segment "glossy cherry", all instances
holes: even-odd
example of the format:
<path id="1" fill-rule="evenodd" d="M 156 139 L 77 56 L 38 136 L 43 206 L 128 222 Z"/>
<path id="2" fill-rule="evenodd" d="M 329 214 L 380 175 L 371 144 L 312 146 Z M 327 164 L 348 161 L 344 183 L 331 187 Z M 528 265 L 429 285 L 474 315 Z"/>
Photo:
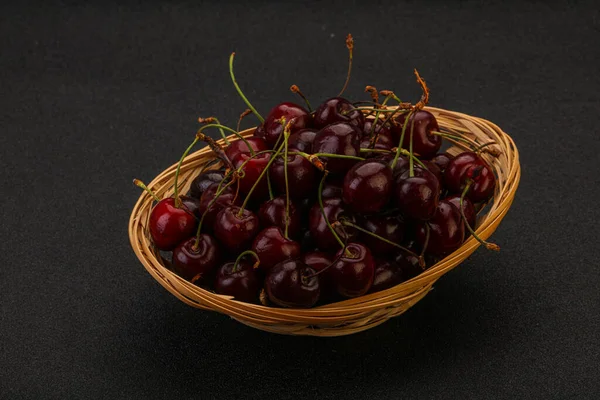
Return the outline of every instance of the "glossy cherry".
<path id="1" fill-rule="evenodd" d="M 339 244 L 329 228 L 321 211 L 320 205 L 316 202 L 310 210 L 309 219 L 309 226 L 310 232 L 317 246 L 323 250 L 339 248 Z M 338 198 L 323 199 L 323 210 L 329 221 L 332 225 L 343 216 L 352 220 L 352 215 L 348 213 L 342 199 Z M 349 227 L 333 226 L 340 237 L 342 241 L 347 241 L 356 237 L 357 233 L 355 229 Z"/>
<path id="2" fill-rule="evenodd" d="M 421 274 L 426 268 L 421 267 L 420 263 L 419 258 L 414 255 L 404 251 L 399 251 L 395 256 L 394 260 L 400 269 L 404 280 L 408 280 L 413 278 Z"/>
<path id="3" fill-rule="evenodd" d="M 209 170 L 203 172 L 196 177 L 192 182 L 190 188 L 190 196 L 195 198 L 200 199 L 205 190 L 212 184 L 221 182 L 224 178 L 224 172 L 220 170 Z"/>
<path id="4" fill-rule="evenodd" d="M 378 160 L 366 160 L 357 163 L 349 170 L 345 176 L 343 187 L 343 193 L 342 197 L 344 201 L 353 211 L 361 213 L 374 213 L 382 209 L 389 201 L 393 187 L 394 182 L 391 168 L 385 163 Z"/>
<path id="5" fill-rule="evenodd" d="M 436 164 L 442 173 L 444 172 L 450 162 L 454 157 L 448 153 L 439 153 L 441 154 L 436 154 L 430 161 Z"/>
<path id="6" fill-rule="evenodd" d="M 459 209 L 449 202 L 443 200 L 439 202 L 434 215 L 429 221 L 421 223 L 418 228 L 416 234 L 416 239 L 421 248 L 425 248 L 426 253 L 442 257 L 453 252 L 460 247 L 463 242 L 465 229 Z M 429 228 L 429 238 L 427 241 L 427 225 Z"/>
<path id="7" fill-rule="evenodd" d="M 270 149 L 264 140 L 264 139 L 256 137 L 250 137 L 243 140 L 239 139 L 231 142 L 225 150 L 225 153 L 230 160 L 235 163 L 236 158 L 241 154 L 251 155 L 251 151 L 249 150 L 248 145 L 249 144 L 254 153 Z"/>
<path id="8" fill-rule="evenodd" d="M 285 237 L 281 228 L 274 226 L 270 226 L 259 232 L 253 242 L 252 249 L 257 255 L 260 261 L 260 268 L 266 272 L 275 265 L 284 260 L 296 258 L 300 256 L 300 244 Z"/>
<path id="9" fill-rule="evenodd" d="M 158 202 L 151 211 L 148 225 L 153 242 L 156 247 L 161 250 L 168 251 L 172 250 L 180 243 L 193 235 L 196 231 L 198 221 L 194 214 L 184 207 L 177 207 L 174 198 L 167 198 Z"/>
<path id="10" fill-rule="evenodd" d="M 307 153 L 312 153 L 312 144 L 316 135 L 317 130 L 307 128 L 296 131 L 289 136 L 288 142 L 290 147 L 294 147 L 299 151 Z"/>
<path id="11" fill-rule="evenodd" d="M 334 97 L 321 104 L 316 110 L 314 116 L 314 121 L 315 127 L 321 129 L 331 124 L 338 122 L 344 122 L 349 124 L 362 130 L 365 122 L 364 114 L 359 110 L 349 101 L 340 97 Z"/>
<path id="12" fill-rule="evenodd" d="M 402 218 L 397 214 L 391 214 L 389 215 L 376 215 L 360 218 L 359 223 L 362 228 L 374 234 L 399 245 L 404 239 L 405 224 Z M 398 248 L 375 237 L 365 233 L 360 233 L 361 241 L 370 248 L 373 254 L 380 256 L 392 253 L 397 252 Z"/>
<path id="13" fill-rule="evenodd" d="M 434 156 L 439 150 L 442 144 L 442 138 L 438 135 L 432 134 L 432 131 L 439 131 L 439 126 L 434 115 L 427 111 L 423 110 L 419 110 L 412 114 L 408 121 L 403 140 L 402 147 L 408 150 L 409 148 L 411 132 L 411 125 L 414 124 L 413 133 L 413 152 L 424 158 L 429 158 Z M 395 142 L 398 143 L 401 137 L 403 127 L 407 114 L 402 114 L 395 118 L 396 123 L 392 131 L 392 135 Z"/>
<path id="14" fill-rule="evenodd" d="M 397 143 L 394 143 L 389 133 L 380 133 L 373 147 L 370 147 L 371 139 L 367 136 L 365 136 L 361 139 L 360 146 L 361 149 L 365 149 L 372 148 L 378 150 L 390 150 L 395 147 L 396 147 Z M 361 152 L 361 156 L 366 158 L 375 157 L 379 157 L 383 154 L 379 152 Z"/>
<path id="15" fill-rule="evenodd" d="M 265 289 L 270 301 L 277 305 L 284 307 L 303 308 L 308 308 L 314 306 L 319 299 L 320 291 L 320 282 L 318 276 L 315 276 L 316 271 L 305 264 L 298 260 L 288 260 L 280 263 L 271 268 L 266 277 L 265 282 Z"/>
<path id="16" fill-rule="evenodd" d="M 235 160 L 234 165 L 236 169 L 241 169 L 243 176 L 239 182 L 240 192 L 243 194 L 248 194 L 266 167 L 272 155 L 268 153 L 259 154 L 252 158 L 249 154 L 244 153 L 240 153 Z M 253 201 L 267 198 L 269 194 L 268 189 L 268 184 L 266 176 L 264 176 L 253 191 L 252 196 Z M 242 164 L 247 161 L 247 162 L 242 168 Z"/>
<path id="17" fill-rule="evenodd" d="M 496 183 L 496 179 L 492 170 L 482 158 L 477 153 L 468 151 L 460 154 L 450 161 L 444 173 L 444 182 L 447 189 L 452 193 L 461 194 L 466 185 L 469 180 L 473 181 L 466 195 L 470 199 L 475 203 L 486 201 L 493 195 Z"/>
<path id="18" fill-rule="evenodd" d="M 373 280 L 375 267 L 375 263 L 369 249 L 365 246 L 359 243 L 347 243 L 346 249 L 340 249 L 336 255 L 337 261 L 332 265 L 330 273 L 335 285 L 337 293 L 345 297 L 357 297 L 366 294 L 371 287 Z"/>
<path id="19" fill-rule="evenodd" d="M 229 206 L 221 210 L 217 216 L 214 225 L 215 236 L 228 251 L 239 252 L 248 248 L 260 230 L 259 219 L 254 213 L 245 208 L 239 216 L 240 207 L 236 206 Z"/>
<path id="20" fill-rule="evenodd" d="M 206 278 L 211 276 L 220 261 L 220 252 L 219 245 L 216 239 L 209 235 L 205 234 L 200 234 L 199 238 L 193 237 L 181 243 L 173 250 L 172 265 L 175 272 L 182 277 L 188 280 L 193 280 L 196 282 L 206 283 Z"/>
<path id="21" fill-rule="evenodd" d="M 399 265 L 394 261 L 382 259 L 376 259 L 373 282 L 369 292 L 372 293 L 388 289 L 402 283 L 405 279 L 403 272 Z"/>
<path id="22" fill-rule="evenodd" d="M 320 130 L 314 139 L 312 148 L 313 154 L 320 153 L 327 153 L 355 157 L 360 155 L 360 133 L 356 127 L 344 122 L 336 122 Z M 337 174 L 344 173 L 356 163 L 356 160 L 322 156 L 321 159 L 326 162 L 326 168 L 330 173 Z"/>
<path id="23" fill-rule="evenodd" d="M 283 102 L 274 107 L 269 113 L 265 119 L 264 126 L 264 140 L 272 149 L 283 134 L 284 127 L 281 122 L 282 116 L 287 123 L 294 118 L 294 121 L 290 129 L 292 133 L 306 128 L 310 128 L 312 124 L 312 118 L 306 109 L 294 103 L 288 102 Z"/>
<path id="24" fill-rule="evenodd" d="M 277 226 L 283 231 L 285 230 L 286 202 L 286 196 L 280 196 L 262 203 L 258 212 L 258 216 L 262 227 Z M 291 237 L 298 238 L 301 234 L 302 224 L 301 220 L 302 216 L 300 212 L 297 208 L 295 202 L 291 201 L 289 209 L 289 214 L 290 220 L 288 230 L 288 235 Z"/>
<path id="25" fill-rule="evenodd" d="M 308 266 L 314 269 L 317 273 L 329 267 L 335 258 L 333 254 L 317 251 L 312 251 L 307 253 L 306 253 L 301 257 L 301 261 Z M 325 271 L 318 274 L 321 286 L 321 299 L 326 300 L 331 299 L 335 291 L 332 279 L 330 275 L 330 268 Z"/>
<path id="26" fill-rule="evenodd" d="M 440 169 L 437 165 L 431 161 L 427 160 L 422 160 L 421 162 L 426 166 L 424 167 L 430 171 L 430 172 L 434 174 L 440 183 L 441 185 L 443 182 L 443 175 Z M 421 165 L 417 164 L 415 168 L 423 168 Z"/>
<path id="27" fill-rule="evenodd" d="M 214 203 L 210 205 L 219 189 L 219 183 L 213 183 L 205 190 L 200 200 L 199 210 L 200 214 L 206 213 L 203 223 L 202 229 L 208 232 L 212 231 L 217 215 L 223 208 L 234 205 L 241 205 L 241 201 L 240 198 L 235 196 L 235 191 L 232 186 L 225 188 Z"/>
<path id="28" fill-rule="evenodd" d="M 250 303 L 258 303 L 259 294 L 262 284 L 259 270 L 254 267 L 253 263 L 245 260 L 240 260 L 237 266 L 232 262 L 227 263 L 218 268 L 216 272 L 214 287 L 216 293 L 224 295 L 232 296 L 237 300 Z"/>
<path id="29" fill-rule="evenodd" d="M 294 198 L 298 198 L 306 196 L 315 191 L 316 185 L 316 176 L 317 170 L 308 160 L 300 155 L 288 154 L 287 173 L 289 195 Z M 269 173 L 273 183 L 278 193 L 286 194 L 285 169 L 284 157 L 281 156 L 276 158 L 270 168 Z"/>
<path id="30" fill-rule="evenodd" d="M 410 177 L 410 171 L 406 171 L 396 178 L 396 183 L 394 195 L 394 200 L 397 207 L 408 217 L 420 220 L 426 220 L 430 218 L 434 215 L 439 200 L 440 190 L 440 183 L 433 173 L 421 168 L 414 168 L 414 177 Z"/>
<path id="31" fill-rule="evenodd" d="M 390 142 L 391 144 L 391 126 L 388 124 L 384 125 L 380 115 L 380 119 L 377 122 L 374 130 L 373 135 L 385 136 L 389 137 Z M 370 138 L 373 128 L 373 119 L 366 119 L 363 125 L 362 130 L 363 138 Z M 396 144 L 391 147 L 394 147 L 397 145 L 397 141 Z"/>
<path id="32" fill-rule="evenodd" d="M 476 229 L 476 217 L 477 217 L 474 205 L 466 196 L 463 200 L 463 211 L 468 223 L 471 228 Z M 443 199 L 452 204 L 460 211 L 460 195 L 451 195 Z M 467 232 L 465 229 L 465 233 Z"/>

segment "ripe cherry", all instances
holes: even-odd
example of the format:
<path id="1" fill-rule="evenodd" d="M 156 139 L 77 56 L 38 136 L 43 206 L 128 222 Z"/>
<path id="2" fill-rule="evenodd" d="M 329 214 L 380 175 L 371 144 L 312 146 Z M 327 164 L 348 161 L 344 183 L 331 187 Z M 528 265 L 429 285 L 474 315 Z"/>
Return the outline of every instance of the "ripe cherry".
<path id="1" fill-rule="evenodd" d="M 429 221 L 421 223 L 418 228 L 416 234 L 416 238 L 419 245 L 426 252 L 433 255 L 442 257 L 451 253 L 460 247 L 463 242 L 465 229 L 459 209 L 449 202 L 442 200 L 439 203 L 433 216 Z"/>
<path id="2" fill-rule="evenodd" d="M 206 279 L 212 275 L 220 260 L 220 252 L 219 245 L 216 239 L 209 235 L 205 234 L 201 234 L 197 237 L 192 237 L 181 243 L 173 250 L 172 265 L 175 272 L 186 280 L 192 280 L 196 282 L 206 283 Z"/>
<path id="3" fill-rule="evenodd" d="M 310 232 L 317 246 L 323 250 L 339 248 L 339 243 L 329 228 L 321 210 L 320 206 L 317 202 L 311 209 L 309 216 L 309 226 Z M 346 210 L 341 198 L 329 198 L 323 200 L 324 212 L 332 226 L 342 216 L 352 220 L 352 217 Z M 357 231 L 350 227 L 343 228 L 338 225 L 334 228 L 343 241 L 347 241 L 357 236 Z"/>
<path id="4" fill-rule="evenodd" d="M 221 210 L 217 216 L 214 225 L 215 236 L 222 244 L 226 249 L 235 252 L 239 252 L 248 248 L 258 233 L 260 229 L 258 217 L 254 213 L 247 209 L 242 209 L 237 206 L 229 206 Z"/>
<path id="5" fill-rule="evenodd" d="M 472 183 L 466 195 L 471 200 L 475 203 L 486 201 L 493 195 L 496 183 L 496 179 L 492 170 L 482 158 L 477 153 L 468 151 L 460 154 L 450 161 L 444 173 L 444 182 L 447 189 L 453 193 L 460 194 L 470 180 Z"/>
<path id="6" fill-rule="evenodd" d="M 432 159 L 431 157 L 431 162 L 435 163 L 438 167 L 442 173 L 444 172 L 450 162 L 453 158 L 453 156 L 448 153 L 439 153 L 441 154 L 436 154 Z"/>
<path id="7" fill-rule="evenodd" d="M 296 154 L 288 154 L 287 173 L 289 195 L 294 198 L 298 198 L 306 196 L 314 191 L 316 187 L 316 168 L 307 159 L 300 155 Z M 279 193 L 286 193 L 285 170 L 284 156 L 276 158 L 271 167 L 269 173 L 273 183 Z"/>
<path id="8" fill-rule="evenodd" d="M 201 215 L 205 213 L 202 229 L 208 232 L 212 231 L 217 214 L 224 208 L 229 206 L 242 204 L 240 198 L 235 196 L 235 190 L 230 186 L 225 188 L 218 197 L 216 201 L 211 206 L 211 203 L 220 189 L 219 188 L 219 183 L 213 183 L 205 190 L 200 200 L 199 211 Z"/>
<path id="9" fill-rule="evenodd" d="M 279 196 L 265 202 L 261 205 L 258 214 L 259 219 L 262 227 L 277 226 L 283 231 L 285 230 L 286 200 L 285 196 Z M 301 214 L 298 210 L 295 203 L 292 201 L 289 207 L 290 220 L 289 221 L 288 233 L 290 237 L 298 238 L 300 236 L 302 227 Z"/>
<path id="10" fill-rule="evenodd" d="M 285 237 L 281 228 L 274 226 L 270 226 L 261 231 L 255 238 L 251 249 L 256 253 L 260 261 L 260 268 L 266 272 L 275 265 L 284 260 L 296 258 L 300 256 L 300 244 Z"/>
<path id="11" fill-rule="evenodd" d="M 281 122 L 282 116 L 287 123 L 294 118 L 294 121 L 291 127 L 291 133 L 307 128 L 310 128 L 312 124 L 312 118 L 306 109 L 294 103 L 289 102 L 285 102 L 279 104 L 273 108 L 267 116 L 264 123 L 264 140 L 272 149 L 283 134 L 284 127 Z"/>
<path id="12" fill-rule="evenodd" d="M 313 129 L 302 129 L 296 131 L 290 135 L 288 142 L 290 147 L 292 147 L 302 152 L 308 153 L 312 153 L 312 144 L 316 135 L 317 130 Z"/>
<path id="13" fill-rule="evenodd" d="M 371 139 L 367 136 L 363 137 L 360 143 L 360 149 L 367 149 L 372 148 L 376 150 L 387 150 L 389 151 L 398 144 L 394 143 L 389 133 L 384 133 L 379 134 L 373 147 L 370 147 Z M 368 158 L 373 157 L 380 157 L 382 154 L 379 152 L 365 152 L 361 151 L 361 156 Z"/>
<path id="14" fill-rule="evenodd" d="M 262 284 L 259 270 L 255 268 L 252 262 L 242 259 L 236 263 L 232 262 L 227 263 L 218 268 L 216 273 L 214 286 L 215 292 L 219 294 L 233 296 L 235 300 L 251 303 L 258 303 L 259 294 Z"/>
<path id="15" fill-rule="evenodd" d="M 380 118 L 375 125 L 375 128 L 373 129 L 373 119 L 366 119 L 363 125 L 362 130 L 362 134 L 363 138 L 369 138 L 373 135 L 378 135 L 379 137 L 386 136 L 388 137 L 391 144 L 391 127 L 389 124 L 383 125 L 383 122 Z M 391 147 L 395 147 L 397 143 Z"/>
<path id="16" fill-rule="evenodd" d="M 409 149 L 410 142 L 411 130 L 413 131 L 413 151 L 423 158 L 431 158 L 438 152 L 442 144 L 442 138 L 431 131 L 439 131 L 439 126 L 434 115 L 427 111 L 423 110 L 418 110 L 412 114 L 408 120 L 401 146 L 405 149 Z M 394 118 L 396 123 L 392 131 L 392 135 L 395 142 L 399 143 L 407 114 L 402 114 Z"/>
<path id="17" fill-rule="evenodd" d="M 370 232 L 394 243 L 400 244 L 404 238 L 405 224 L 402 218 L 397 214 L 389 215 L 375 215 L 367 217 L 362 217 L 359 221 L 361 227 Z M 381 256 L 398 251 L 398 248 L 379 239 L 365 233 L 361 233 L 361 241 L 368 246 L 372 253 Z"/>
<path id="18" fill-rule="evenodd" d="M 148 225 L 153 242 L 158 249 L 165 251 L 173 250 L 178 244 L 190 237 L 195 233 L 198 221 L 192 212 L 183 207 L 181 208 L 176 206 L 174 198 L 166 198 L 158 202 L 151 211 Z"/>
<path id="19" fill-rule="evenodd" d="M 254 137 L 247 137 L 249 138 L 240 139 L 233 141 L 229 144 L 225 150 L 225 153 L 230 160 L 235 163 L 235 161 L 240 154 L 251 155 L 253 150 L 254 153 L 266 150 L 268 150 L 268 147 L 266 143 L 262 138 Z M 252 152 L 248 147 L 249 144 Z"/>
<path id="20" fill-rule="evenodd" d="M 314 139 L 312 148 L 313 154 L 326 153 L 344 156 L 357 157 L 360 153 L 360 134 L 357 128 L 344 122 L 338 122 L 327 126 L 319 131 Z M 331 173 L 336 174 L 344 173 L 356 163 L 356 159 L 350 159 L 322 156 L 321 159 L 326 162 L 326 169 Z"/>
<path id="21" fill-rule="evenodd" d="M 473 203 L 466 196 L 463 200 L 463 210 L 468 224 L 475 230 L 476 224 L 476 212 Z M 460 195 L 451 195 L 443 199 L 452 204 L 460 211 Z"/>
<path id="22" fill-rule="evenodd" d="M 403 214 L 411 218 L 422 220 L 426 220 L 430 218 L 434 215 L 439 200 L 440 190 L 440 183 L 433 173 L 421 168 L 415 168 L 413 177 L 410 176 L 410 171 L 406 171 L 396 178 L 396 185 L 394 195 L 394 201 Z"/>
<path id="23" fill-rule="evenodd" d="M 235 169 L 240 169 L 243 175 L 239 182 L 240 192 L 244 194 L 248 194 L 256 182 L 258 178 L 267 166 L 271 157 L 271 154 L 265 153 L 252 157 L 244 153 L 239 154 L 234 163 Z M 252 193 L 252 198 L 255 200 L 264 199 L 268 197 L 268 183 L 266 178 L 262 178 Z M 245 161 L 246 163 L 242 168 L 242 165 Z"/>
<path id="24" fill-rule="evenodd" d="M 205 190 L 213 183 L 220 183 L 224 178 L 224 172 L 220 170 L 210 170 L 200 173 L 192 182 L 190 188 L 190 196 L 195 198 L 200 199 Z"/>
<path id="25" fill-rule="evenodd" d="M 320 298 L 325 301 L 330 300 L 334 294 L 335 290 L 332 279 L 330 275 L 330 269 L 325 270 L 327 268 L 330 267 L 334 259 L 334 255 L 328 253 L 317 251 L 312 251 L 304 254 L 301 258 L 302 262 L 316 271 L 320 281 L 321 293 Z M 318 273 L 324 269 L 323 273 Z"/>
<path id="26" fill-rule="evenodd" d="M 349 101 L 340 97 L 334 97 L 321 104 L 316 110 L 314 116 L 314 121 L 315 127 L 321 129 L 331 124 L 339 122 L 344 122 L 362 130 L 365 121 L 364 114 L 359 110 Z"/>
<path id="27" fill-rule="evenodd" d="M 400 267 L 396 262 L 390 260 L 378 259 L 375 263 L 376 266 L 374 272 L 374 276 L 372 285 L 369 291 L 371 293 L 378 292 L 395 286 L 401 283 L 405 280 L 402 269 Z"/>
<path id="28" fill-rule="evenodd" d="M 345 249 L 340 249 L 336 255 L 337 261 L 332 265 L 330 273 L 336 287 L 337 292 L 344 297 L 357 297 L 363 295 L 368 292 L 372 284 L 374 275 L 375 264 L 370 251 L 367 247 L 359 243 L 348 243 Z"/>
<path id="29" fill-rule="evenodd" d="M 280 263 L 271 268 L 266 277 L 265 282 L 265 289 L 270 301 L 277 305 L 284 307 L 288 307 L 309 308 L 316 304 L 319 298 L 320 292 L 320 282 L 318 276 L 315 276 L 316 271 L 305 264 L 298 260 L 288 260 Z"/>
<path id="30" fill-rule="evenodd" d="M 374 213 L 382 209 L 389 201 L 393 186 L 393 180 L 392 171 L 390 167 L 384 163 L 377 160 L 365 160 L 354 165 L 345 176 L 343 187 L 343 200 L 353 211 L 363 213 Z"/>

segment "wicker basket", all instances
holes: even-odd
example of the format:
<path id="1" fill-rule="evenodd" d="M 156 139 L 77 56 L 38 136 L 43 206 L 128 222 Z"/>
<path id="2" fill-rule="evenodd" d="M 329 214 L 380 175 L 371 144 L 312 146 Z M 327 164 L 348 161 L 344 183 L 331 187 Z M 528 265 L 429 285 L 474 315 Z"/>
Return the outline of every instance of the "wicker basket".
<path id="1" fill-rule="evenodd" d="M 228 296 L 219 295 L 199 287 L 181 278 L 167 268 L 168 263 L 153 246 L 146 226 L 152 207 L 153 198 L 144 191 L 133 209 L 129 223 L 129 236 L 134 252 L 150 274 L 164 287 L 182 301 L 194 307 L 226 314 L 244 324 L 269 332 L 296 335 L 331 336 L 347 335 L 369 329 L 403 313 L 426 295 L 438 278 L 452 269 L 474 252 L 481 245 L 471 236 L 460 248 L 418 276 L 390 289 L 356 298 L 308 309 L 290 309 L 269 307 L 236 301 Z M 468 138 L 476 139 L 481 143 L 492 141 L 497 142 L 492 147 L 499 153 L 497 157 L 485 153 L 481 154 L 497 174 L 498 180 L 493 200 L 486 209 L 487 213 L 478 217 L 477 235 L 486 240 L 494 232 L 512 204 L 520 177 L 520 169 L 518 151 L 512 139 L 498 127 L 489 121 L 455 112 L 429 107 L 425 108 L 435 115 L 441 127 L 459 132 Z M 188 156 L 182 164 L 180 178 L 184 193 L 188 191 L 191 182 L 210 157 L 210 150 L 205 148 Z M 161 198 L 172 195 L 176 165 L 173 165 L 158 176 L 148 186 Z M 448 149 L 450 153 L 456 154 L 463 150 L 459 146 Z M 247 135 L 253 133 L 252 129 L 241 133 Z"/>

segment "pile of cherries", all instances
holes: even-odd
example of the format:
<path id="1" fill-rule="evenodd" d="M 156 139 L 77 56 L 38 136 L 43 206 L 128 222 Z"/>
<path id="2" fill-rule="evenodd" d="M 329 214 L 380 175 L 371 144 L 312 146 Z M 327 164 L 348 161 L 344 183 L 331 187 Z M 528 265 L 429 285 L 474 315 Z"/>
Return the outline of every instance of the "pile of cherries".
<path id="1" fill-rule="evenodd" d="M 192 144 L 203 141 L 211 147 L 214 156 L 192 182 L 187 196 L 178 194 L 179 167 L 175 177 L 175 196 L 156 201 L 147 226 L 154 245 L 159 250 L 172 252 L 170 267 L 179 276 L 216 293 L 231 296 L 240 301 L 285 307 L 310 307 L 383 290 L 417 276 L 440 259 L 453 252 L 474 232 L 477 214 L 493 195 L 496 183 L 493 171 L 480 155 L 486 149 L 450 130 L 441 131 L 434 115 L 424 109 L 430 95 L 424 81 L 415 73 L 424 93 L 420 101 L 414 105 L 402 102 L 390 91 L 381 91 L 386 98 L 381 104 L 376 90 L 370 86 L 371 101 L 354 103 L 340 96 L 328 99 L 312 111 L 308 102 L 306 108 L 288 101 L 275 106 L 264 119 L 245 98 L 233 76 L 233 53 L 230 68 L 233 81 L 243 99 L 261 122 L 252 136 L 242 137 L 237 130 L 222 125 L 214 118 L 200 119 L 203 124 Z M 441 151 L 443 137 L 470 149 L 454 156 Z M 202 132 L 209 128 L 235 133 L 220 145 Z M 475 237 L 490 249 L 498 247 Z M 190 151 L 191 145 L 181 158 L 180 164 Z M 387 106 L 391 100 L 399 103 L 394 107 Z M 141 182 L 135 183 L 148 190 Z"/>

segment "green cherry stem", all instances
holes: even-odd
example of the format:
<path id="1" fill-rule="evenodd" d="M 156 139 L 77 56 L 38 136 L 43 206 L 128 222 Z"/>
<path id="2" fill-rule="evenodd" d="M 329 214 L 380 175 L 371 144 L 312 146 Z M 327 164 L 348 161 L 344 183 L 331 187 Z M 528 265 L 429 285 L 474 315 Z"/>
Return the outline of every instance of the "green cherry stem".
<path id="1" fill-rule="evenodd" d="M 228 127 L 220 124 L 210 124 L 203 127 L 202 130 L 213 127 L 218 127 L 219 129 L 223 129 L 234 134 L 238 139 L 243 141 L 246 145 L 250 151 L 251 155 L 254 155 L 254 151 L 249 143 L 244 136 L 239 133 L 240 132 Z"/>
<path id="2" fill-rule="evenodd" d="M 289 129 L 285 129 L 284 132 L 284 177 L 286 193 L 286 204 L 285 223 L 284 238 L 289 239 L 288 233 L 289 229 L 290 215 L 290 195 L 288 177 L 288 141 L 290 133 Z"/>
<path id="3" fill-rule="evenodd" d="M 405 134 L 408 124 L 408 122 L 410 118 L 415 111 L 414 107 L 408 114 L 404 122 L 402 130 L 401 135 L 395 156 L 391 166 L 391 167 L 393 171 L 395 167 L 400 154 L 402 149 L 402 145 Z"/>
<path id="4" fill-rule="evenodd" d="M 137 179 L 133 179 L 133 184 L 141 188 L 151 195 L 154 199 L 155 201 L 159 202 L 160 200 L 157 195 L 146 186 L 141 180 Z"/>
<path id="5" fill-rule="evenodd" d="M 230 186 L 236 181 L 232 180 L 223 186 L 219 186 L 213 198 L 209 203 L 206 209 L 202 215 L 199 222 L 196 234 L 196 239 L 192 248 L 197 249 L 199 245 L 201 231 L 205 217 L 208 213 L 211 208 L 216 202 L 222 193 Z M 226 179 L 234 173 L 231 170 L 223 179 L 222 183 Z"/>
<path id="6" fill-rule="evenodd" d="M 239 264 L 244 256 L 250 255 L 253 256 L 256 261 L 253 265 L 253 268 L 258 268 L 259 264 L 260 266 L 260 261 L 259 257 L 254 251 L 250 250 L 247 250 L 243 252 L 237 257 L 232 270 L 234 273 L 239 271 Z"/>
<path id="7" fill-rule="evenodd" d="M 414 176 L 414 162 L 413 141 L 414 123 L 414 119 L 411 123 L 411 128 L 409 142 L 409 152 L 410 156 L 409 161 L 409 176 L 412 177 Z"/>
<path id="8" fill-rule="evenodd" d="M 216 123 L 217 125 L 221 125 L 220 121 L 215 117 L 209 117 L 207 118 L 200 118 L 199 117 L 198 122 L 204 124 L 211 124 Z M 221 136 L 224 141 L 228 146 L 230 143 L 227 137 L 224 132 L 224 131 L 222 127 L 218 127 Z"/>
<path id="9" fill-rule="evenodd" d="M 325 170 L 322 178 L 319 185 L 318 192 L 318 200 L 320 208 L 321 213 L 326 223 L 332 234 L 336 240 L 340 245 L 344 251 L 348 256 L 351 256 L 350 252 L 347 250 L 346 246 L 337 233 L 331 224 L 324 210 L 324 207 L 322 197 L 323 186 L 329 172 Z"/>
<path id="10" fill-rule="evenodd" d="M 354 42 L 352 37 L 351 34 L 348 34 L 346 40 L 346 46 L 349 52 L 349 55 L 348 68 L 346 80 L 344 85 L 337 97 L 341 97 L 342 95 L 345 91 L 347 87 L 350 80 L 352 68 Z"/>
<path id="11" fill-rule="evenodd" d="M 181 157 L 177 165 L 174 181 L 174 195 L 175 207 L 179 208 L 181 205 L 181 201 L 179 197 L 178 179 L 180 174 L 180 169 L 182 164 L 184 160 L 195 145 L 201 138 L 197 134 L 192 143 L 190 144 Z"/>
<path id="12" fill-rule="evenodd" d="M 473 180 L 469 179 L 461 195 L 459 203 L 460 205 L 460 212 L 465 226 L 471 234 L 478 242 L 484 246 L 489 250 L 499 251 L 500 247 L 497 244 L 485 241 L 478 236 L 468 222 L 464 212 L 463 202 L 466 195 L 470 188 L 473 183 Z"/>
<path id="13" fill-rule="evenodd" d="M 236 80 L 233 70 L 233 65 L 235 54 L 233 51 L 229 60 L 229 65 L 230 75 L 237 92 L 246 104 L 252 111 L 262 124 L 264 123 L 264 119 L 252 105 L 243 93 Z"/>
<path id="14" fill-rule="evenodd" d="M 312 108 L 310 103 L 306 96 L 301 92 L 298 86 L 294 84 L 290 87 L 290 91 L 297 94 L 302 98 L 306 105 L 309 112 L 310 113 L 312 112 Z"/>

